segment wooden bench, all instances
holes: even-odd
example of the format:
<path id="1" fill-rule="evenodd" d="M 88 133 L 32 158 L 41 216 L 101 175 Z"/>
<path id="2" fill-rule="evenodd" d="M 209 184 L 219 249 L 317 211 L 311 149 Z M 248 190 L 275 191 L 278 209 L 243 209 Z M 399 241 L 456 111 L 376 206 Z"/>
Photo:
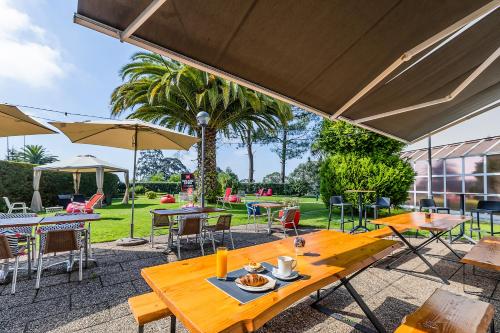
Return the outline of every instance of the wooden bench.
<path id="1" fill-rule="evenodd" d="M 151 322 L 170 316 L 171 318 L 171 332 L 175 332 L 176 322 L 176 318 L 164 303 L 154 291 L 149 293 L 129 298 L 128 301 L 130 308 L 135 319 L 138 324 L 138 332 L 141 333 L 144 331 L 144 325 Z"/>
<path id="2" fill-rule="evenodd" d="M 374 238 L 380 239 L 393 235 L 393 231 L 391 228 L 387 227 L 383 227 L 383 228 L 378 229 L 363 233 L 355 234 Z M 400 233 L 406 232 L 410 228 L 402 227 L 396 227 L 396 230 Z"/>
<path id="3" fill-rule="evenodd" d="M 494 308 L 491 304 L 481 301 L 458 295 L 439 289 L 438 288 L 418 310 L 404 318 L 402 325 L 398 327 L 395 333 L 417 333 L 430 332 L 453 333 L 483 333 L 487 332 L 489 327 L 491 332 L 495 332 L 493 319 L 494 315 Z"/>

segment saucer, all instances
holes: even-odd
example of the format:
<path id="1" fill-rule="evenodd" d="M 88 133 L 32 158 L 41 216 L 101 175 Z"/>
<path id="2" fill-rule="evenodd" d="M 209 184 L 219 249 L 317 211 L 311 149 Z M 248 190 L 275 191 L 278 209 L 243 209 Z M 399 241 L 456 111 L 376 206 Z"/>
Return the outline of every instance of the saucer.
<path id="1" fill-rule="evenodd" d="M 299 276 L 299 273 L 296 271 L 292 271 L 292 273 L 288 276 L 283 276 L 278 273 L 275 267 L 272 271 L 272 275 L 278 279 L 281 280 L 287 281 L 295 279 Z"/>
<path id="2" fill-rule="evenodd" d="M 245 264 L 244 268 L 247 272 L 252 273 L 260 273 L 265 271 L 267 269 L 263 266 L 262 266 L 256 270 L 251 269 L 250 266 L 246 265 Z"/>

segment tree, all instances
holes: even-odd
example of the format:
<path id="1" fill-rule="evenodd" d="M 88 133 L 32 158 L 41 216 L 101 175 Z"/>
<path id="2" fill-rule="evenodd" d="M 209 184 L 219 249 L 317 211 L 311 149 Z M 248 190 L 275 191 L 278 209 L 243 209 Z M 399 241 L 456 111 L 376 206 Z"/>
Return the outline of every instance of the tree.
<path id="1" fill-rule="evenodd" d="M 296 107 L 292 107 L 293 113 L 293 120 L 282 119 L 282 126 L 276 130 L 267 132 L 260 130 L 256 135 L 256 141 L 265 144 L 271 144 L 271 151 L 278 155 L 281 165 L 280 182 L 284 184 L 286 176 L 286 165 L 287 161 L 301 156 L 310 149 L 311 145 L 317 133 L 314 129 L 319 122 L 319 117 L 309 112 L 304 111 Z"/>
<path id="2" fill-rule="evenodd" d="M 239 187 L 239 182 L 238 177 L 229 167 L 224 171 L 222 171 L 218 173 L 218 180 L 220 187 L 223 192 L 228 187 L 232 188 L 233 191 L 237 191 Z"/>
<path id="3" fill-rule="evenodd" d="M 140 152 L 137 165 L 137 175 L 141 180 L 162 181 L 169 178 L 171 175 L 189 171 L 179 159 L 175 158 L 165 157 L 161 150 L 146 150 Z"/>
<path id="4" fill-rule="evenodd" d="M 43 146 L 39 145 L 26 145 L 18 151 L 12 148 L 9 153 L 9 159 L 15 161 L 41 165 L 45 164 L 52 163 L 58 160 L 57 156 L 51 155 Z"/>
<path id="5" fill-rule="evenodd" d="M 132 61 L 121 69 L 120 74 L 124 82 L 113 91 L 111 98 L 112 115 L 118 115 L 131 110 L 127 118 L 135 118 L 153 122 L 163 126 L 196 135 L 201 138 L 201 129 L 197 123 L 196 116 L 199 111 L 209 112 L 210 120 L 206 128 L 205 171 L 205 179 L 206 197 L 208 201 L 215 201 L 218 191 L 216 164 L 217 133 L 227 137 L 231 133 L 243 133 L 246 124 L 253 123 L 257 128 L 272 129 L 278 125 L 272 112 L 268 112 L 276 102 L 266 96 L 211 74 L 152 53 L 137 53 L 132 56 Z M 198 143 L 198 170 L 201 170 L 201 143 Z"/>
<path id="6" fill-rule="evenodd" d="M 313 161 L 309 158 L 306 162 L 300 164 L 289 174 L 288 179 L 292 192 L 296 193 L 300 196 L 308 193 L 312 193 L 317 194 L 319 191 L 319 182 L 320 184 L 319 170 L 320 162 L 316 161 Z"/>
<path id="7" fill-rule="evenodd" d="M 180 182 L 181 180 L 181 175 L 177 173 L 175 174 L 170 175 L 169 179 L 168 177 L 168 182 Z"/>
<path id="8" fill-rule="evenodd" d="M 263 183 L 275 183 L 277 184 L 281 182 L 281 174 L 278 172 L 273 172 L 263 177 Z"/>

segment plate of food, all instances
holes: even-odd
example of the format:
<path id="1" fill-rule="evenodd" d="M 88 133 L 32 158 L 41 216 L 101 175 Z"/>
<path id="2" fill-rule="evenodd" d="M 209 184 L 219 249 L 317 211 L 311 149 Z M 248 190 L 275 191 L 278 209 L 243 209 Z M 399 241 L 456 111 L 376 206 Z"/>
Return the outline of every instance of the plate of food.
<path id="1" fill-rule="evenodd" d="M 272 278 L 261 274 L 257 274 L 247 274 L 236 279 L 235 282 L 238 287 L 244 290 L 254 292 L 258 292 L 270 290 L 274 289 L 277 281 Z"/>
<path id="2" fill-rule="evenodd" d="M 244 266 L 244 268 L 247 272 L 252 273 L 260 273 L 264 271 L 265 271 L 265 267 L 260 263 L 254 262 L 249 262 L 248 264 Z"/>

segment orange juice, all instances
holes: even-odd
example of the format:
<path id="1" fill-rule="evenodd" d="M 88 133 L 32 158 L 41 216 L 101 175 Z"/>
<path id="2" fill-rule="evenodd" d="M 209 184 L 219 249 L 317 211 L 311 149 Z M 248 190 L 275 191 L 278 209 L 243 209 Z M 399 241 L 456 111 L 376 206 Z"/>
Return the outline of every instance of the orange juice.
<path id="1" fill-rule="evenodd" d="M 219 247 L 218 249 L 217 247 L 216 262 L 216 275 L 217 279 L 221 280 L 225 280 L 227 277 L 227 257 L 228 249 L 225 247 Z"/>

